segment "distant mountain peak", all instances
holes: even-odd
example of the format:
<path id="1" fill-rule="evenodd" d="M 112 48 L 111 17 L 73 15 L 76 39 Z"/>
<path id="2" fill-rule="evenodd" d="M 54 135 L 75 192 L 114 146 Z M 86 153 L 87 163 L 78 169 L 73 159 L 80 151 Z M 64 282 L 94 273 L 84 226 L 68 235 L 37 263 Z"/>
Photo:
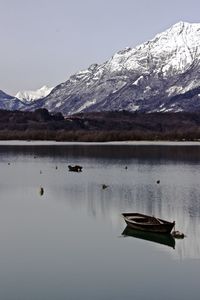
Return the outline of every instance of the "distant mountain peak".
<path id="1" fill-rule="evenodd" d="M 31 102 L 45 97 L 51 92 L 53 88 L 45 85 L 43 86 L 37 90 L 33 91 L 34 90 L 20 91 L 14 96 L 24 102 Z"/>
<path id="2" fill-rule="evenodd" d="M 186 21 L 180 20 L 180 21 L 176 23 L 171 26 L 171 30 L 172 28 L 176 29 L 174 28 L 179 28 L 194 27 L 199 27 L 200 25 L 200 23 L 191 23 Z"/>

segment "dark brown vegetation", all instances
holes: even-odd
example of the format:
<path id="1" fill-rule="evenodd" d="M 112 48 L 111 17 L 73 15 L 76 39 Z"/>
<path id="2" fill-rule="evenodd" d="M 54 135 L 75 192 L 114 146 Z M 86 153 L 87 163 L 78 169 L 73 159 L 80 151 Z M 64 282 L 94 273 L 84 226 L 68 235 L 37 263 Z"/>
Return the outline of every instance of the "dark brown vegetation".
<path id="1" fill-rule="evenodd" d="M 0 110 L 0 139 L 3 140 L 13 139 L 18 140 L 45 140 L 68 141 L 88 141 L 95 142 L 114 141 L 137 140 L 200 140 L 200 113 L 156 113 L 146 114 L 125 112 L 127 111 L 114 112 L 81 113 L 64 118 L 61 113 L 51 114 L 45 109 L 39 109 L 34 112 L 8 111 Z"/>

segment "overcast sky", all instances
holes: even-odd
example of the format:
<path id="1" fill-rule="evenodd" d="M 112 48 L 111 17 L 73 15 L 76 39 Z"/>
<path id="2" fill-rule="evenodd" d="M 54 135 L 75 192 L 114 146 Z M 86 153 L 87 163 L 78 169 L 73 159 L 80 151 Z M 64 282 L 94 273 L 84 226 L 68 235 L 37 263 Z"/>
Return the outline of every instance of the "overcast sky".
<path id="1" fill-rule="evenodd" d="M 0 35 L 1 39 L 0 50 L 0 89 L 14 96 L 18 90 L 36 89 L 44 85 L 55 86 L 60 83 L 67 80 L 69 76 L 93 63 L 101 63 L 107 60 L 116 52 L 128 46 L 133 47 L 152 38 L 158 33 L 163 31 L 181 20 L 189 22 L 200 22 L 200 0 L 182 0 L 111 0 L 0 0 Z"/>

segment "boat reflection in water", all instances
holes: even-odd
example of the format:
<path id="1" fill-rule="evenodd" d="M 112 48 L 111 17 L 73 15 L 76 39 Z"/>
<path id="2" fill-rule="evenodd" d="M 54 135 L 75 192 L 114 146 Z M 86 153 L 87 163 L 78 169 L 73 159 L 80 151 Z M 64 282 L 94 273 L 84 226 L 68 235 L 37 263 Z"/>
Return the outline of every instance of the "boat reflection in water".
<path id="1" fill-rule="evenodd" d="M 141 231 L 136 229 L 133 229 L 128 226 L 127 226 L 122 233 L 123 236 L 129 236 L 145 240 L 150 241 L 168 246 L 173 248 L 174 250 L 175 248 L 175 240 L 171 234 L 166 234 L 150 232 Z"/>

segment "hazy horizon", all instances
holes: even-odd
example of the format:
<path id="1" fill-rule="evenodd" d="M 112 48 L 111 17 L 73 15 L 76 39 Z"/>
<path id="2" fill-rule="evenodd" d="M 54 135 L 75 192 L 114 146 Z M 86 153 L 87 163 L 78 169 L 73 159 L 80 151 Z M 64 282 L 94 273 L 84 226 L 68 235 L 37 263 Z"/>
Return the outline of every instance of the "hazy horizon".
<path id="1" fill-rule="evenodd" d="M 116 0 L 104 1 L 86 0 L 82 2 L 77 0 L 73 1 L 68 1 L 60 0 L 48 2 L 47 0 L 19 0 L 13 3 L 13 0 L 0 0 L 0 6 L 2 14 L 0 22 L 0 31 L 2 39 L 2 45 L 0 59 L 1 72 L 0 75 L 0 89 L 9 94 L 14 95 L 21 90 L 34 90 L 46 85 L 51 86 L 55 86 L 60 83 L 67 80 L 69 76 L 80 70 L 85 68 L 94 63 L 102 63 L 108 59 L 116 52 L 128 46 L 134 47 L 152 38 L 157 34 L 165 30 L 177 22 L 182 21 L 193 23 L 199 23 L 199 13 L 200 3 L 196 0 L 192 0 L 188 3 L 184 3 L 179 0 L 164 2 L 156 0 L 152 3 L 146 0 L 137 1 L 131 0 L 124 2 Z"/>

